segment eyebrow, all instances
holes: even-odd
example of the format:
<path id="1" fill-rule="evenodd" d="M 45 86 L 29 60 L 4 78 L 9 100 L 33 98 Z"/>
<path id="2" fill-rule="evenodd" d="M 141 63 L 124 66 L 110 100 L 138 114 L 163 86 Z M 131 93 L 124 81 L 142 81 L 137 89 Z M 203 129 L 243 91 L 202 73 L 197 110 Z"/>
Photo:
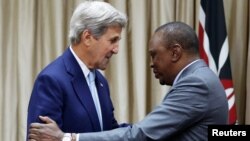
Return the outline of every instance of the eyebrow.
<path id="1" fill-rule="evenodd" d="M 118 36 L 114 37 L 113 37 L 108 40 L 113 43 L 113 42 L 117 42 L 122 38 Z"/>
<path id="2" fill-rule="evenodd" d="M 111 40 L 114 39 L 120 40 L 122 38 L 119 36 L 114 36 L 116 37 L 112 37 Z"/>

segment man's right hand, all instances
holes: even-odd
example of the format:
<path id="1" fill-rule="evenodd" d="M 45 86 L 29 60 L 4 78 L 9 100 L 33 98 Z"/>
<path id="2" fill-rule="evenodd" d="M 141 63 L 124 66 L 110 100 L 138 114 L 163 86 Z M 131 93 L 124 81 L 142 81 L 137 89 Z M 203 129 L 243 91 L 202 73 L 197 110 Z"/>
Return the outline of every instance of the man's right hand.
<path id="1" fill-rule="evenodd" d="M 28 134 L 29 141 L 62 141 L 64 134 L 64 132 L 62 132 L 54 120 L 53 120 L 48 117 L 39 116 L 40 119 L 46 123 L 31 123 L 29 130 L 29 136 Z"/>

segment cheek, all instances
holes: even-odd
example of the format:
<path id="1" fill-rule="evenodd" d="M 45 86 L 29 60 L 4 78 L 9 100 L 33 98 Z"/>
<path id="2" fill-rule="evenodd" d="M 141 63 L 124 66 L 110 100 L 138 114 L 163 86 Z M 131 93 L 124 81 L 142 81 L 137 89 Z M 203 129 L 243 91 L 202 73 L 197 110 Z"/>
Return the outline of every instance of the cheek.
<path id="1" fill-rule="evenodd" d="M 112 49 L 109 44 L 105 43 L 107 44 L 104 43 L 101 47 L 100 52 L 105 55 L 109 53 L 111 50 Z"/>
<path id="2" fill-rule="evenodd" d="M 99 50 L 98 48 L 98 56 L 101 58 L 106 58 L 104 57 L 108 54 L 108 50 L 107 47 L 103 46 L 100 46 Z"/>
<path id="3" fill-rule="evenodd" d="M 163 63 L 162 70 L 166 76 L 168 73 L 171 69 L 169 65 L 170 64 L 165 63 L 164 65 Z"/>
<path id="4" fill-rule="evenodd" d="M 171 68 L 169 66 L 166 62 L 161 62 L 157 65 L 159 65 L 158 68 L 159 71 L 162 77 L 165 77 L 163 78 L 167 77 Z"/>

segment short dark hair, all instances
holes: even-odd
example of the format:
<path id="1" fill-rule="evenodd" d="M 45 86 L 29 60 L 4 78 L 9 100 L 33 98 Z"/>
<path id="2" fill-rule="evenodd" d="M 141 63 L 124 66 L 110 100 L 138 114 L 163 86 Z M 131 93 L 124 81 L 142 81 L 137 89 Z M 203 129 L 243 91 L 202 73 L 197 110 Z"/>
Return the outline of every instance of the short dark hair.
<path id="1" fill-rule="evenodd" d="M 199 52 L 199 45 L 198 38 L 194 30 L 188 25 L 182 22 L 169 22 L 171 23 L 167 23 L 159 27 L 155 30 L 155 33 L 160 32 L 161 32 L 162 36 L 162 41 L 163 45 L 167 47 L 171 45 L 176 43 L 180 44 L 183 48 L 185 50 L 186 50 L 191 53 L 198 54 Z"/>

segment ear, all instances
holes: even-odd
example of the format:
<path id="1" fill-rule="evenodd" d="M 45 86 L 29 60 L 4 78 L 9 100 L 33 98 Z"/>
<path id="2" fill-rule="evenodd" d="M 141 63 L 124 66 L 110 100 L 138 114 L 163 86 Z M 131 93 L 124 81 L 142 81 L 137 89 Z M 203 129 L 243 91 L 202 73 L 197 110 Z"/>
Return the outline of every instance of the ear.
<path id="1" fill-rule="evenodd" d="M 170 59 L 174 62 L 176 62 L 181 58 L 182 54 L 182 49 L 181 45 L 177 44 L 175 44 L 171 46 L 171 51 L 172 55 L 171 53 L 172 57 L 171 58 L 173 59 Z"/>
<path id="2" fill-rule="evenodd" d="M 92 36 L 89 30 L 84 30 L 82 33 L 81 38 L 81 42 L 83 42 L 86 46 L 90 46 L 91 44 Z"/>

